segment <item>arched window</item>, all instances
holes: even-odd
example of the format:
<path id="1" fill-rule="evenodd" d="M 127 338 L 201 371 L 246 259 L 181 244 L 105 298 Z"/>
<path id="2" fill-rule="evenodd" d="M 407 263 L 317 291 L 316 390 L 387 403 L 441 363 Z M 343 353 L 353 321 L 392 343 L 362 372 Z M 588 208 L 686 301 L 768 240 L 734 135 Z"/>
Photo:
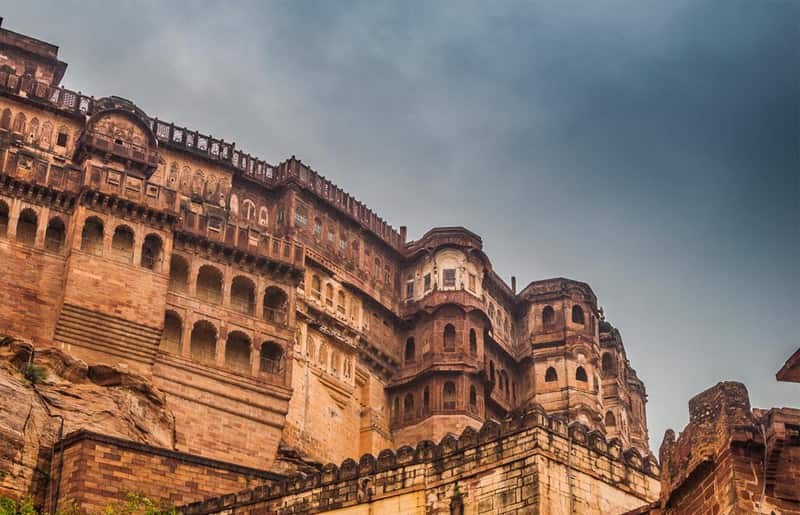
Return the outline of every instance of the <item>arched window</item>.
<path id="1" fill-rule="evenodd" d="M 264 342 L 261 347 L 260 354 L 260 364 L 259 371 L 270 374 L 282 374 L 284 370 L 284 356 L 283 349 L 278 343 L 272 342 Z M 309 339 L 309 349 L 313 349 L 313 342 Z"/>
<path id="2" fill-rule="evenodd" d="M 29 144 L 33 144 L 35 142 L 38 135 L 39 127 L 39 122 L 38 118 L 34 117 L 28 125 L 27 132 L 27 140 Z"/>
<path id="3" fill-rule="evenodd" d="M 225 363 L 226 367 L 245 373 L 250 373 L 251 369 L 250 359 L 251 351 L 251 342 L 249 337 L 241 331 L 233 331 L 228 334 L 225 350 Z"/>
<path id="4" fill-rule="evenodd" d="M 243 218 L 249 221 L 255 221 L 255 216 L 256 211 L 255 204 L 251 200 L 245 199 L 242 203 L 242 212 Z"/>
<path id="5" fill-rule="evenodd" d="M 489 362 L 489 375 L 490 383 L 494 384 L 495 382 L 495 365 L 492 359 Z"/>
<path id="6" fill-rule="evenodd" d="M 608 427 L 615 427 L 616 425 L 616 421 L 613 412 L 610 411 L 606 413 L 605 418 L 605 426 Z"/>
<path id="7" fill-rule="evenodd" d="M 0 237 L 5 237 L 7 234 L 9 222 L 9 207 L 5 202 L 0 200 Z"/>
<path id="8" fill-rule="evenodd" d="M 326 283 L 325 290 L 325 301 L 328 306 L 332 307 L 333 305 L 333 297 L 334 293 L 333 287 L 330 283 Z"/>
<path id="9" fill-rule="evenodd" d="M 576 304 L 572 308 L 572 322 L 574 323 L 583 325 L 585 323 L 584 312 L 581 306 Z"/>
<path id="10" fill-rule="evenodd" d="M 343 290 L 339 290 L 337 294 L 337 310 L 340 314 L 345 315 L 346 313 L 346 296 Z"/>
<path id="11" fill-rule="evenodd" d="M 11 126 L 11 122 L 12 114 L 10 109 L 7 108 L 2 111 L 2 117 L 0 117 L 0 128 L 8 130 Z"/>
<path id="12" fill-rule="evenodd" d="M 316 345 L 314 341 L 311 337 L 307 337 L 307 355 L 309 359 L 309 360 L 313 361 L 315 359 L 316 355 Z M 262 348 L 263 350 L 263 345 Z"/>
<path id="13" fill-rule="evenodd" d="M 242 276 L 236 276 L 231 283 L 230 299 L 231 307 L 237 311 L 249 315 L 253 315 L 255 311 L 255 287 L 253 283 L 249 278 Z"/>
<path id="14" fill-rule="evenodd" d="M 426 385 L 423 391 L 423 409 L 426 413 L 429 412 L 430 408 L 430 394 L 429 387 L 427 386 Z"/>
<path id="15" fill-rule="evenodd" d="M 321 281 L 318 275 L 313 275 L 311 281 L 311 296 L 317 300 L 321 300 Z"/>
<path id="16" fill-rule="evenodd" d="M 322 343 L 320 347 L 318 358 L 318 364 L 324 368 L 327 368 L 328 363 L 327 356 L 327 348 L 326 344 Z"/>
<path id="17" fill-rule="evenodd" d="M 28 245 L 33 245 L 35 241 L 38 224 L 38 216 L 34 210 L 29 208 L 27 208 L 22 210 L 18 219 L 16 239 L 21 243 Z"/>
<path id="18" fill-rule="evenodd" d="M 452 381 L 448 381 L 444 383 L 443 390 L 443 408 L 446 410 L 456 410 L 456 390 L 455 385 Z"/>
<path id="19" fill-rule="evenodd" d="M 66 234 L 65 226 L 62 220 L 58 217 L 54 217 L 49 222 L 46 230 L 45 239 L 45 248 L 50 251 L 55 252 L 60 252 L 64 245 Z"/>
<path id="20" fill-rule="evenodd" d="M 403 405 L 404 411 L 404 419 L 409 420 L 413 419 L 414 415 L 414 399 L 412 394 L 409 393 L 405 396 Z"/>
<path id="21" fill-rule="evenodd" d="M 576 380 L 579 381 L 584 382 L 588 382 L 588 379 L 587 374 L 584 368 L 580 366 L 576 369 Z"/>
<path id="22" fill-rule="evenodd" d="M 288 299 L 286 293 L 280 288 L 271 286 L 266 289 L 264 296 L 263 311 L 263 318 L 267 320 L 280 324 L 285 324 L 287 321 L 287 311 Z"/>
<path id="23" fill-rule="evenodd" d="M 142 245 L 141 266 L 147 269 L 155 271 L 160 271 L 163 257 L 163 246 L 161 238 L 155 234 L 148 234 L 145 239 Z"/>
<path id="24" fill-rule="evenodd" d="M 322 230 L 322 223 L 320 219 L 315 217 L 314 221 L 313 230 L 313 235 L 318 238 L 321 234 Z"/>
<path id="25" fill-rule="evenodd" d="M 508 376 L 505 370 L 501 370 L 500 373 L 500 378 L 499 384 L 500 386 L 500 390 L 506 392 L 506 396 L 508 393 Z"/>
<path id="26" fill-rule="evenodd" d="M 556 382 L 558 379 L 557 374 L 555 368 L 551 367 L 549 367 L 546 372 L 545 377 L 545 381 L 548 382 Z"/>
<path id="27" fill-rule="evenodd" d="M 470 329 L 469 336 L 469 350 L 470 354 L 474 356 L 477 355 L 477 340 L 476 333 L 474 329 Z"/>
<path id="28" fill-rule="evenodd" d="M 602 370 L 604 374 L 609 374 L 616 375 L 616 369 L 614 357 L 611 353 L 602 353 Z"/>
<path id="29" fill-rule="evenodd" d="M 196 291 L 197 297 L 203 301 L 220 304 L 222 302 L 223 276 L 221 271 L 214 267 L 209 265 L 202 265 L 198 272 Z"/>
<path id="30" fill-rule="evenodd" d="M 26 119 L 24 113 L 20 112 L 15 117 L 13 126 L 12 131 L 18 133 L 23 134 L 25 133 Z"/>
<path id="31" fill-rule="evenodd" d="M 476 389 L 474 385 L 470 386 L 469 400 L 469 404 L 472 411 L 477 411 L 477 394 Z"/>
<path id="32" fill-rule="evenodd" d="M 102 255 L 103 249 L 104 230 L 103 223 L 99 218 L 91 217 L 85 221 L 82 232 L 81 245 L 81 249 L 89 253 L 96 255 Z"/>
<path id="33" fill-rule="evenodd" d="M 203 320 L 196 322 L 193 327 L 191 335 L 190 347 L 191 355 L 193 359 L 202 363 L 211 364 L 215 364 L 217 330 L 214 325 L 207 321 Z"/>
<path id="34" fill-rule="evenodd" d="M 451 324 L 447 324 L 444 329 L 443 340 L 443 346 L 445 351 L 451 352 L 456 350 L 456 344 L 455 342 L 456 338 L 456 334 L 455 327 Z"/>
<path id="35" fill-rule="evenodd" d="M 180 354 L 181 350 L 181 342 L 183 330 L 183 325 L 179 316 L 174 311 L 167 311 L 165 315 L 164 328 L 160 345 L 161 350 L 175 354 Z"/>
<path id="36" fill-rule="evenodd" d="M 116 226 L 112 240 L 112 253 L 116 258 L 127 262 L 131 262 L 133 258 L 134 234 L 133 230 L 129 227 L 124 225 Z"/>
<path id="37" fill-rule="evenodd" d="M 543 308 L 542 315 L 542 320 L 543 324 L 546 329 L 550 329 L 554 327 L 555 323 L 555 313 L 553 307 L 548 305 Z"/>
<path id="38" fill-rule="evenodd" d="M 170 262 L 170 270 L 169 289 L 173 291 L 182 292 L 187 292 L 189 279 L 189 265 L 184 257 L 177 255 L 172 255 Z"/>
<path id="39" fill-rule="evenodd" d="M 399 397 L 395 397 L 392 407 L 392 409 L 391 418 L 396 421 L 398 420 L 400 411 L 400 401 Z"/>
<path id="40" fill-rule="evenodd" d="M 338 373 L 341 368 L 341 358 L 340 353 L 336 350 L 332 350 L 331 357 L 331 361 L 330 372 L 334 375 L 338 375 Z"/>
<path id="41" fill-rule="evenodd" d="M 414 363 L 415 359 L 415 341 L 413 337 L 407 339 L 405 346 L 405 350 L 404 355 L 406 363 Z"/>
<path id="42" fill-rule="evenodd" d="M 268 211 L 266 207 L 261 207 L 259 210 L 259 218 L 258 223 L 263 226 L 267 226 L 269 222 L 269 218 Z"/>
<path id="43" fill-rule="evenodd" d="M 46 149 L 50 149 L 51 143 L 53 128 L 52 124 L 48 121 L 45 121 L 42 126 L 42 130 L 39 134 L 38 145 Z"/>

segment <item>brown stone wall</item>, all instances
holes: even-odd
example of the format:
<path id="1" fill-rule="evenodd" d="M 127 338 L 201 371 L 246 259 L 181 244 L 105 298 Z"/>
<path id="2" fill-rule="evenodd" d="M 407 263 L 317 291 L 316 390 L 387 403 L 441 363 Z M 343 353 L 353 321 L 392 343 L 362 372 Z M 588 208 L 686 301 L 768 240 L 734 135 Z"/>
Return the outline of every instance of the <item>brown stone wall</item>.
<path id="1" fill-rule="evenodd" d="M 79 432 L 67 437 L 64 442 L 63 459 L 57 452 L 57 480 L 53 484 L 58 501 L 51 511 L 67 509 L 72 503 L 82 512 L 96 511 L 119 501 L 124 501 L 126 494 L 133 493 L 143 494 L 155 502 L 177 505 L 228 492 L 270 483 L 278 477 L 267 472 L 154 447 L 92 433 Z"/>
<path id="2" fill-rule="evenodd" d="M 33 247 L 12 241 L 0 235 L 0 262 L 3 268 L 3 286 L 0 290 L 0 326 L 5 333 L 24 336 L 37 343 L 50 342 L 57 318 L 53 315 L 59 310 L 63 289 L 64 259 L 60 254 L 49 252 L 37 245 Z"/>
<path id="3" fill-rule="evenodd" d="M 287 387 L 267 383 L 256 378 L 249 378 L 215 367 L 203 365 L 181 357 L 164 353 L 158 353 L 153 370 L 153 382 L 167 396 L 167 407 L 174 413 L 176 424 L 176 448 L 182 451 L 251 467 L 268 468 L 275 459 L 291 392 Z"/>
<path id="4" fill-rule="evenodd" d="M 742 383 L 722 382 L 692 398 L 689 403 L 690 421 L 676 440 L 673 430 L 667 430 L 660 451 L 662 466 L 662 488 L 659 502 L 630 513 L 670 514 L 721 513 L 767 513 L 800 514 L 800 410 L 788 408 L 774 408 L 768 411 L 750 409 L 747 391 Z"/>

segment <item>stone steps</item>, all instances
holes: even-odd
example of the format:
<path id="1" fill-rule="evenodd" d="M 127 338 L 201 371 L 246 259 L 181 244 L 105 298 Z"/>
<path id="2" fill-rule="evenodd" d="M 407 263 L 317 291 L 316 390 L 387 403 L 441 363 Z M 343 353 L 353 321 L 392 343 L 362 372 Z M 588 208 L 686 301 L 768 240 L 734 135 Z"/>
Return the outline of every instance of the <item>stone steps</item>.
<path id="1" fill-rule="evenodd" d="M 65 304 L 62 308 L 56 328 L 54 340 L 58 343 L 76 346 L 104 353 L 113 356 L 152 365 L 160 341 L 161 333 L 159 329 L 147 327 L 123 319 L 92 311 L 81 307 Z"/>

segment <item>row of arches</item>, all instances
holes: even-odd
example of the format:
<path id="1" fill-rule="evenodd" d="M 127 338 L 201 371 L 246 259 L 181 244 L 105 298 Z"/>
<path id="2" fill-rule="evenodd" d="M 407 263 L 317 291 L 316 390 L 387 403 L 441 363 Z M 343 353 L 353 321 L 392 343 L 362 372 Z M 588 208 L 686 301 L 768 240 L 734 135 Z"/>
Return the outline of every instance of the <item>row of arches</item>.
<path id="1" fill-rule="evenodd" d="M 263 341 L 257 350 L 257 354 L 253 355 L 253 344 L 251 338 L 242 331 L 235 330 L 228 333 L 224 341 L 223 362 L 224 366 L 230 369 L 249 374 L 255 372 L 277 375 L 283 374 L 285 370 L 285 361 L 282 345 L 272 341 Z M 218 346 L 218 331 L 216 326 L 208 320 L 198 320 L 192 326 L 189 341 L 188 355 L 194 360 L 204 364 L 213 365 L 217 364 Z M 175 354 L 183 354 L 183 336 L 184 330 L 182 318 L 175 311 L 167 311 L 165 315 L 164 330 L 162 335 L 161 350 Z M 253 363 L 252 358 L 257 357 L 257 363 Z"/>
<path id="2" fill-rule="evenodd" d="M 401 423 L 408 423 L 427 416 L 436 411 L 457 411 L 457 389 L 454 381 L 445 381 L 441 388 L 441 405 L 432 407 L 430 386 L 424 386 L 421 396 L 421 403 L 417 404 L 417 394 L 409 392 L 402 396 L 402 406 L 400 395 L 394 397 L 390 414 L 391 421 L 395 424 Z M 474 385 L 470 385 L 467 409 L 472 412 L 477 413 L 478 407 L 478 399 L 477 390 Z M 419 405 L 419 409 L 414 407 Z"/>
<path id="3" fill-rule="evenodd" d="M 578 366 L 575 373 L 575 377 L 576 381 L 588 383 L 588 374 L 583 366 Z M 556 369 L 553 367 L 548 367 L 545 373 L 545 382 L 558 382 L 558 375 Z"/>
<path id="4" fill-rule="evenodd" d="M 555 328 L 556 322 L 555 310 L 552 306 L 548 305 L 542 309 L 542 323 L 546 330 Z M 585 324 L 585 316 L 583 308 L 580 305 L 576 304 L 572 306 L 571 313 L 571 319 L 572 323 L 583 325 Z"/>
<path id="5" fill-rule="evenodd" d="M 311 296 L 319 302 L 324 304 L 331 309 L 335 309 L 340 314 L 344 316 L 347 314 L 347 295 L 343 289 L 335 289 L 331 282 L 326 282 L 323 289 L 322 281 L 319 275 L 315 274 L 311 278 Z"/>
<path id="6" fill-rule="evenodd" d="M 37 145 L 43 148 L 50 149 L 52 143 L 54 128 L 51 122 L 47 120 L 40 124 L 38 117 L 32 117 L 29 122 L 24 112 L 18 112 L 14 116 L 10 109 L 6 107 L 0 115 L 0 128 L 20 134 L 24 136 L 26 143 L 33 145 Z M 62 126 L 57 130 L 56 145 L 62 147 L 66 147 L 69 139 L 69 132 L 66 127 Z"/>
<path id="7" fill-rule="evenodd" d="M 36 241 L 36 236 L 38 231 L 39 219 L 38 213 L 33 208 L 25 208 L 20 212 L 17 222 L 14 234 L 17 241 L 23 244 L 33 246 Z M 66 235 L 66 228 L 64 223 L 61 218 L 56 216 L 49 220 L 45 233 L 45 249 L 55 252 L 60 252 L 64 246 Z M 0 200 L 0 237 L 7 237 L 10 223 L 10 210 L 8 204 Z"/>
<path id="8" fill-rule="evenodd" d="M 509 375 L 505 369 L 501 369 L 497 374 L 495 368 L 495 364 L 493 360 L 489 360 L 489 378 L 490 382 L 497 385 L 497 388 L 501 395 L 509 399 L 515 403 L 516 399 L 517 386 L 515 381 L 509 379 Z"/>
<path id="9" fill-rule="evenodd" d="M 204 264 L 198 270 L 195 286 L 195 296 L 206 302 L 216 304 L 223 304 L 224 298 L 224 273 L 214 265 Z M 233 276 L 229 289 L 230 295 L 229 301 L 231 308 L 249 316 L 256 316 L 256 286 L 251 278 L 241 275 Z M 288 317 L 288 297 L 284 290 L 276 286 L 269 286 L 264 292 L 261 316 L 264 320 L 281 324 L 287 323 Z M 169 285 L 170 290 L 185 293 L 189 292 L 190 269 L 188 261 L 180 255 L 173 255 L 171 259 Z"/>
<path id="10" fill-rule="evenodd" d="M 442 337 L 442 347 L 445 352 L 456 352 L 456 330 L 453 324 L 448 323 L 444 326 Z M 416 342 L 414 337 L 409 337 L 406 341 L 403 355 L 405 364 L 414 364 L 418 358 L 417 353 Z M 472 328 L 469 330 L 468 345 L 470 355 L 477 356 L 478 352 L 477 335 L 475 330 Z"/>
<path id="11" fill-rule="evenodd" d="M 131 227 L 121 223 L 115 227 L 112 235 L 110 249 L 111 257 L 118 260 L 133 264 L 134 260 L 135 233 Z M 103 221 L 99 217 L 91 216 L 85 220 L 81 234 L 81 250 L 99 256 L 103 255 L 105 243 L 105 229 Z M 144 268 L 156 271 L 161 271 L 163 256 L 163 243 L 161 237 L 153 232 L 145 236 L 141 249 L 140 265 Z"/>
<path id="12" fill-rule="evenodd" d="M 317 347 L 314 339 L 309 337 L 307 344 L 307 355 L 310 362 L 319 365 L 324 370 L 335 376 L 345 379 L 351 379 L 353 367 L 352 358 L 345 355 L 334 347 L 330 347 L 324 342 Z"/>

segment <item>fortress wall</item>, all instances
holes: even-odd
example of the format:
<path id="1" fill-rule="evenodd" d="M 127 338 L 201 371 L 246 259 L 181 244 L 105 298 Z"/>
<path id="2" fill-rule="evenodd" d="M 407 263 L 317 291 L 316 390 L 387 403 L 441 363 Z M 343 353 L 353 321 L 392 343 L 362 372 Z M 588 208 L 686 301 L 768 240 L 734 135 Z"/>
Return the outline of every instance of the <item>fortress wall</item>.
<path id="1" fill-rule="evenodd" d="M 187 515 L 219 513 L 353 513 L 395 513 L 402 504 L 404 514 L 451 513 L 565 513 L 564 506 L 572 497 L 576 513 L 598 514 L 628 511 L 654 501 L 659 493 L 658 471 L 653 459 L 642 458 L 636 450 L 623 451 L 617 440 L 609 442 L 598 432 L 589 432 L 579 424 L 567 425 L 540 412 L 531 411 L 500 425 L 488 421 L 478 432 L 467 428 L 459 438 L 445 437 L 438 446 L 429 441 L 420 442 L 415 449 L 406 445 L 396 451 L 384 450 L 376 457 L 366 454 L 357 462 L 348 459 L 338 467 L 330 464 L 319 475 L 291 477 L 277 484 L 259 487 L 184 506 L 180 509 Z"/>
<path id="2" fill-rule="evenodd" d="M 98 511 L 116 502 L 123 500 L 127 494 L 136 493 L 144 495 L 155 502 L 173 505 L 199 500 L 226 492 L 270 483 L 279 477 L 261 470 L 251 469 L 227 462 L 222 462 L 88 432 L 81 431 L 68 436 L 64 441 L 63 462 L 59 461 L 56 470 L 60 467 L 61 472 L 53 484 L 58 492 L 50 491 L 51 495 L 58 494 L 57 505 L 48 509 L 66 510 L 72 503 L 83 512 Z"/>

